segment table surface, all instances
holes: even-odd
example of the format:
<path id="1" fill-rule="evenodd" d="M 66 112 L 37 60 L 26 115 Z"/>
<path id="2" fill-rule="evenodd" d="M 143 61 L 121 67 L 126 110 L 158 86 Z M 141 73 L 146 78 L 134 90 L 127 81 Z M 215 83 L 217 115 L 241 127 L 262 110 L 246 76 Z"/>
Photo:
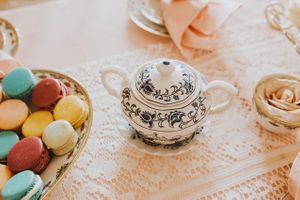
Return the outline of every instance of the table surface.
<path id="1" fill-rule="evenodd" d="M 0 10 L 5 10 L 12 9 L 24 6 L 26 6 L 34 4 L 42 3 L 50 0 L 21 0 L 23 1 L 17 0 L 1 0 L 0 3 Z"/>
<path id="2" fill-rule="evenodd" d="M 21 37 L 20 45 L 16 57 L 25 65 L 38 68 L 42 67 L 46 68 L 70 66 L 105 57 L 131 50 L 139 48 L 143 48 L 154 43 L 164 43 L 171 40 L 153 35 L 142 30 L 130 21 L 127 12 L 127 0 L 110 1 L 100 0 L 57 0 L 47 1 L 43 0 L 37 4 L 30 4 L 28 0 L 26 6 L 2 11 L 0 11 L 1 16 L 12 22 L 19 30 Z M 14 3 L 10 5 L 3 3 L 2 7 L 10 7 L 17 6 L 20 4 Z"/>
<path id="3" fill-rule="evenodd" d="M 129 19 L 127 13 L 127 0 L 110 1 L 98 0 L 59 0 L 43 1 L 37 4 L 31 4 L 24 3 L 26 6 L 0 11 L 2 17 L 12 22 L 19 30 L 21 37 L 20 45 L 16 57 L 19 60 L 26 66 L 33 68 L 50 68 L 69 67 L 106 57 L 141 48 L 145 48 L 152 44 L 162 43 L 166 44 L 170 44 L 170 39 L 158 37 L 142 30 L 133 24 Z M 267 27 L 263 17 L 263 13 L 264 7 L 268 1 L 264 1 L 254 0 L 255 5 L 244 10 L 238 17 L 234 17 L 234 21 L 236 25 L 241 25 L 251 19 L 261 32 L 265 33 L 263 29 Z M 290 164 L 291 161 L 298 150 L 297 142 L 300 140 L 297 136 L 291 136 L 291 141 L 285 142 L 285 139 L 264 133 L 273 140 L 265 140 L 261 138 L 261 142 L 274 142 L 268 146 L 263 144 L 261 148 L 267 152 L 271 147 L 275 149 L 274 152 L 280 154 L 284 149 L 284 144 L 289 142 L 293 144 L 291 153 L 285 157 L 285 164 Z M 76 171 L 72 171 L 68 177 L 58 189 L 54 193 L 52 197 L 58 197 L 64 193 L 68 193 L 67 188 L 77 189 L 76 182 Z M 292 48 L 280 35 L 268 30 L 264 37 L 268 33 L 278 43 L 284 43 L 288 52 L 293 52 Z M 251 150 L 254 154 L 252 159 L 259 159 L 264 160 L 264 151 L 262 153 L 255 148 L 256 143 L 252 143 L 254 150 Z M 170 165 L 155 157 L 142 156 L 138 154 L 142 161 L 144 158 L 148 163 L 156 159 L 163 163 L 162 166 Z M 103 189 L 106 186 L 118 186 L 113 182 L 108 184 L 106 178 L 102 183 Z M 242 66 L 244 62 L 256 62 L 247 60 L 241 56 L 238 61 Z M 282 188 L 286 182 L 280 182 L 277 187 L 279 192 L 283 193 Z M 207 69 L 206 75 L 218 74 L 218 69 L 215 71 Z M 239 36 L 233 44 L 243 42 L 251 47 L 250 41 L 239 41 Z M 210 58 L 203 59 L 206 63 L 213 62 Z M 283 167 L 285 169 L 278 168 L 280 172 L 288 169 L 288 165 Z M 91 152 L 97 145 L 87 147 Z M 171 181 L 176 179 L 165 172 Z M 261 55 L 265 54 L 258 52 L 256 56 L 259 60 Z M 138 189 L 134 191 L 138 194 L 140 184 L 135 184 Z M 86 153 L 82 156 L 80 162 L 84 161 Z M 118 190 L 113 187 L 110 188 L 117 194 Z M 193 165 L 187 161 L 183 162 L 188 166 Z M 7 8 L 12 8 L 8 4 L 2 4 Z M 258 30 L 249 30 L 250 34 Z M 283 60 L 286 65 L 283 55 L 279 58 Z M 80 166 L 75 166 L 75 170 L 80 169 Z M 252 128 L 258 129 L 255 123 Z M 263 49 L 263 41 L 260 41 L 261 46 Z M 180 162 L 185 159 L 178 157 Z M 123 167 L 118 172 L 123 173 Z M 177 189 L 181 189 L 179 182 Z M 246 54 L 243 50 L 240 55 Z M 297 54 L 293 55 L 289 55 L 296 58 Z M 273 159 L 273 155 L 265 154 L 271 157 Z M 277 165 L 282 167 L 282 162 Z M 268 173 L 265 177 L 269 180 Z M 227 33 L 231 29 L 227 27 Z M 276 143 L 278 138 L 280 145 Z M 251 53 L 257 51 L 252 49 Z M 102 98 L 108 94 L 104 93 Z M 111 163 L 106 164 L 107 168 Z M 82 172 L 84 175 L 89 172 Z M 203 181 L 202 176 L 198 177 Z M 144 184 L 146 189 L 148 184 Z M 175 195 L 177 191 L 172 191 Z M 135 157 L 138 153 L 134 152 Z M 86 78 L 81 77 L 83 81 Z M 156 191 L 154 194 L 159 195 Z M 194 173 L 198 175 L 198 171 Z M 242 183 L 241 187 L 245 187 Z M 175 186 L 172 190 L 176 190 Z M 286 174 L 284 180 L 286 181 Z"/>

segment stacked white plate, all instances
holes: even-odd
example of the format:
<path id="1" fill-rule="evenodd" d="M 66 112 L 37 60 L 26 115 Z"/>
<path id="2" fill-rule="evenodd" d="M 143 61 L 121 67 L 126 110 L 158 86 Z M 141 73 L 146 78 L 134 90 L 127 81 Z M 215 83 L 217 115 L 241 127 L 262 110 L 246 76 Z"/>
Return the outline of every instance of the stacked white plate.
<path id="1" fill-rule="evenodd" d="M 129 3 L 129 15 L 131 20 L 138 26 L 144 30 L 153 34 L 158 35 L 164 37 L 170 37 L 168 32 L 165 26 L 163 21 L 162 12 L 160 6 L 160 0 L 130 0 Z"/>

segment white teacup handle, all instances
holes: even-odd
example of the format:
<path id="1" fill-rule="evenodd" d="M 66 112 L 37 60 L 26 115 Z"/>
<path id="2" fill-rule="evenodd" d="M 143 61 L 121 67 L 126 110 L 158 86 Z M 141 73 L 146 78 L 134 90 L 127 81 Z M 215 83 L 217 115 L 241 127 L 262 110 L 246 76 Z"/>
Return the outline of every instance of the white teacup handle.
<path id="1" fill-rule="evenodd" d="M 210 93 L 214 90 L 219 89 L 224 91 L 228 94 L 228 98 L 225 101 L 211 107 L 210 114 L 214 114 L 223 112 L 230 106 L 235 95 L 237 94 L 238 90 L 232 84 L 222 81 L 216 80 L 211 82 L 206 86 L 206 88 L 205 92 Z"/>
<path id="2" fill-rule="evenodd" d="M 128 86 L 128 77 L 126 71 L 119 67 L 111 66 L 109 67 L 105 67 L 100 70 L 101 75 L 101 79 L 104 87 L 108 92 L 111 95 L 117 98 L 119 98 L 119 96 L 120 92 L 119 92 L 113 87 L 108 83 L 107 79 L 108 75 L 113 74 L 119 75 L 122 79 L 121 85 L 122 87 L 123 88 Z"/>

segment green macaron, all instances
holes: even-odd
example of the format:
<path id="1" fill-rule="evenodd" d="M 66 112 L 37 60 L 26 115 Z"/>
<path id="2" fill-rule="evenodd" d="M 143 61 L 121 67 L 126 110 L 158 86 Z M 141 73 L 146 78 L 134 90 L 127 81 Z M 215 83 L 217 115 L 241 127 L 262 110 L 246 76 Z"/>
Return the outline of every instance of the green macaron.
<path id="1" fill-rule="evenodd" d="M 28 170 L 19 173 L 15 175 L 10 179 L 7 181 L 2 190 L 2 198 L 5 200 L 12 200 L 23 199 L 38 200 L 41 196 L 44 185 L 44 184 L 39 175 L 35 175 L 32 171 Z"/>
<path id="2" fill-rule="evenodd" d="M 18 136 L 15 132 L 11 131 L 0 131 L 0 160 L 6 159 L 7 156 L 12 147 L 19 141 L 19 137 Z"/>
<path id="3" fill-rule="evenodd" d="M 2 84 L 3 90 L 9 97 L 14 98 L 25 100 L 29 100 L 31 93 L 32 90 L 36 84 L 37 81 L 34 75 L 29 68 L 21 67 L 13 70 L 7 74 L 6 75 L 3 80 Z"/>

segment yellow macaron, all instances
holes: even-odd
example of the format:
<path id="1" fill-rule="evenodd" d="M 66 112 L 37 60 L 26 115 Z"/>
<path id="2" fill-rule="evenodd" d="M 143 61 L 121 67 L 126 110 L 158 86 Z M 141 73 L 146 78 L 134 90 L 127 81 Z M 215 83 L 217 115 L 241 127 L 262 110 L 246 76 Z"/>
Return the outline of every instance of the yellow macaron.
<path id="1" fill-rule="evenodd" d="M 79 97 L 71 95 L 72 96 L 67 96 L 60 100 L 55 107 L 53 113 L 55 120 L 65 120 L 69 122 L 70 124 L 76 128 L 82 125 L 88 116 L 88 107 L 86 103 L 87 102 L 82 101 Z"/>
<path id="2" fill-rule="evenodd" d="M 22 132 L 25 137 L 34 136 L 35 136 L 39 137 L 43 135 L 44 130 L 50 123 L 54 121 L 54 119 L 52 113 L 47 111 L 37 111 L 32 114 L 27 118 L 22 127 Z"/>
<path id="3" fill-rule="evenodd" d="M 74 127 L 76 128 L 81 126 L 86 120 L 88 116 L 89 112 L 89 108 L 86 102 L 82 102 L 84 103 L 84 111 L 81 116 L 81 117 L 78 118 L 77 122 L 74 123 Z"/>

